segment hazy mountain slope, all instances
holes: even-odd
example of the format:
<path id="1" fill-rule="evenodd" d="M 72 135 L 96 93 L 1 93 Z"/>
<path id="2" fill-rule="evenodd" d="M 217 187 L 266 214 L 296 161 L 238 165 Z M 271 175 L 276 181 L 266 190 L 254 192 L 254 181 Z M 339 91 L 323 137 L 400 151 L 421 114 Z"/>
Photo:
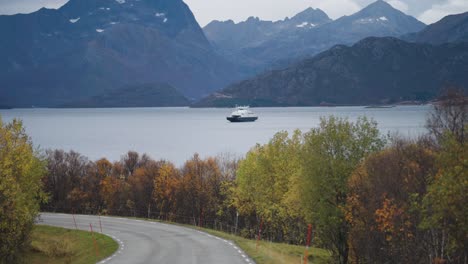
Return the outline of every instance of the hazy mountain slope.
<path id="1" fill-rule="evenodd" d="M 407 35 L 408 36 L 402 37 L 406 40 L 417 42 L 435 44 L 439 44 L 453 42 L 468 42 L 468 12 L 460 14 L 447 16 L 441 20 L 437 22 L 426 27 L 426 28 L 419 32 Z"/>
<path id="2" fill-rule="evenodd" d="M 468 87 L 468 43 L 452 44 L 437 46 L 409 43 L 393 38 L 367 38 L 350 47 L 339 45 L 314 57 L 282 70 L 271 71 L 254 78 L 230 86 L 221 92 L 214 94 L 198 103 L 197 106 L 230 106 L 240 103 L 265 106 L 272 105 L 300 106 L 305 105 L 318 105 L 322 103 L 344 105 L 355 105 L 389 103 L 407 100 L 426 100 L 434 98 L 445 84 L 455 84 Z"/>
<path id="3" fill-rule="evenodd" d="M 0 103 L 15 106 L 56 106 L 102 94 L 103 92 L 117 89 L 130 84 L 161 82 L 168 83 L 178 88 L 185 96 L 197 98 L 240 78 L 239 71 L 214 51 L 187 5 L 181 0 L 72 0 L 58 10 L 42 9 L 32 14 L 8 16 L 0 16 L 0 58 Z"/>
<path id="4" fill-rule="evenodd" d="M 155 83 L 151 84 L 134 85 L 125 87 L 121 89 L 103 93 L 103 94 L 81 101 L 71 103 L 63 106 L 66 107 L 91 107 L 95 108 L 104 107 L 155 107 L 178 106 L 187 106 L 190 104 L 189 100 L 182 95 L 173 87 L 167 84 Z"/>

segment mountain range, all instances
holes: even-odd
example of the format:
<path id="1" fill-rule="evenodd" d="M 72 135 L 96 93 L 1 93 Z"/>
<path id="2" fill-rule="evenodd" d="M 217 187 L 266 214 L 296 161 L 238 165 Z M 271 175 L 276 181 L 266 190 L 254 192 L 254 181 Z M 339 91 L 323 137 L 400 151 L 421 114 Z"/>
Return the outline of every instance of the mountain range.
<path id="1" fill-rule="evenodd" d="M 207 106 L 230 107 L 236 104 L 249 104 L 253 106 L 290 106 L 335 105 L 389 104 L 405 101 L 424 101 L 435 99 L 446 86 L 456 86 L 468 90 L 468 12 L 448 16 L 416 33 L 406 34 L 399 38 L 389 37 L 372 37 L 364 39 L 351 46 L 338 45 L 313 57 L 305 59 L 283 68 L 265 72 L 253 78 L 234 84 L 199 101 L 195 106 Z"/>
<path id="2" fill-rule="evenodd" d="M 259 72 L 273 67 L 270 65 L 283 66 L 291 62 L 315 55 L 338 44 L 352 44 L 364 38 L 372 36 L 377 37 L 392 36 L 396 37 L 413 32 L 417 32 L 423 29 L 426 25 L 413 17 L 409 16 L 394 8 L 385 1 L 379 0 L 350 16 L 345 16 L 333 21 L 322 11 L 318 9 L 308 9 L 290 19 L 274 22 L 250 18 L 246 21 L 236 24 L 231 21 L 222 22 L 216 21 L 209 24 L 203 29 L 210 42 L 216 47 L 219 52 L 237 64 L 250 66 L 253 72 Z"/>
<path id="3" fill-rule="evenodd" d="M 198 98 L 241 78 L 238 69 L 214 51 L 187 5 L 181 0 L 71 0 L 58 10 L 42 9 L 33 13 L 8 16 L 0 16 L 0 77 L 0 104 L 18 107 L 44 106 L 48 107 L 70 104 L 100 95 L 104 92 L 111 92 L 128 86 L 149 83 L 168 83 L 190 98 Z"/>
<path id="4" fill-rule="evenodd" d="M 386 2 L 379 0 L 352 15 L 332 20 L 322 10 L 309 8 L 291 18 L 273 22 L 252 17 L 241 23 L 213 21 L 202 30 L 187 5 L 181 0 L 71 0 L 58 10 L 42 9 L 34 13 L 0 17 L 0 107 L 86 107 L 179 106 L 204 97 L 196 106 L 231 106 L 237 103 L 267 106 L 280 105 L 338 105 L 397 102 L 404 100 L 427 100 L 433 98 L 444 84 L 454 84 L 467 87 L 466 73 L 467 67 L 468 13 L 449 16 L 436 23 L 426 27 L 422 22 L 395 9 Z"/>
<path id="5" fill-rule="evenodd" d="M 378 38 L 372 37 L 363 40 L 350 47 L 339 45 L 312 58 L 303 61 L 285 69 L 271 71 L 260 75 L 252 79 L 237 83 L 200 101 L 196 106 L 214 106 L 221 107 L 232 106 L 236 104 L 248 104 L 254 106 L 299 106 L 334 105 L 390 104 L 405 101 L 423 101 L 435 98 L 443 85 L 468 85 L 468 43 L 446 44 L 435 46 L 428 44 L 409 43 L 392 37 Z"/>

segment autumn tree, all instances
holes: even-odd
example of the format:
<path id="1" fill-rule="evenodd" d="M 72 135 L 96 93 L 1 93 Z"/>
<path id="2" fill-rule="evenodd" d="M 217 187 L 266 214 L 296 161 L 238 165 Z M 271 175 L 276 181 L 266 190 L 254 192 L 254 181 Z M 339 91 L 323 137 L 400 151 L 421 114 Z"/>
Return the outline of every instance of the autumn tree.
<path id="1" fill-rule="evenodd" d="M 129 215 L 128 210 L 129 192 L 130 188 L 124 177 L 125 176 L 119 176 L 121 171 L 119 169 L 120 167 L 118 163 L 114 164 L 113 172 L 111 175 L 107 176 L 101 181 L 100 188 L 100 194 L 103 200 L 105 209 L 104 208 L 103 213 L 113 215 Z"/>
<path id="2" fill-rule="evenodd" d="M 349 225 L 345 219 L 344 210 L 348 196 L 348 181 L 352 173 L 361 161 L 371 154 L 383 148 L 385 142 L 380 136 L 376 123 L 365 118 L 359 118 L 355 123 L 333 116 L 326 119 L 322 118 L 319 127 L 313 129 L 305 135 L 303 153 L 301 183 L 302 205 L 306 213 L 307 220 L 311 222 L 317 229 L 319 238 L 325 247 L 331 249 L 335 258 L 338 263 L 347 263 L 349 251 L 348 243 Z"/>
<path id="3" fill-rule="evenodd" d="M 152 161 L 148 160 L 133 172 L 133 173 L 128 179 L 130 190 L 130 198 L 135 204 L 135 209 L 137 213 L 137 216 L 146 216 L 150 218 L 152 210 L 156 209 L 153 201 L 154 185 L 155 180 L 159 177 L 162 164 L 161 162 Z"/>
<path id="4" fill-rule="evenodd" d="M 426 126 L 431 134 L 438 140 L 442 140 L 445 135 L 449 134 L 458 142 L 462 143 L 466 140 L 466 136 L 468 120 L 468 97 L 466 97 L 462 89 L 458 88 L 447 88 L 444 92 L 433 106 L 430 116 L 427 120 Z"/>
<path id="5" fill-rule="evenodd" d="M 36 152 L 30 139 L 25 132 L 21 121 L 15 120 L 8 124 L 4 124 L 0 117 L 0 263 L 13 263 L 17 261 L 20 254 L 27 244 L 31 230 L 39 211 L 39 205 L 46 197 L 42 190 L 42 184 L 41 179 L 45 171 L 45 162 Z"/>
<path id="6" fill-rule="evenodd" d="M 437 158 L 437 173 L 430 185 L 428 193 L 424 199 L 426 212 L 422 227 L 430 231 L 432 235 L 431 252 L 431 257 L 436 261 L 456 263 L 466 263 L 468 258 L 468 211 L 466 207 L 468 184 L 468 173 L 466 132 L 468 128 L 468 100 L 462 89 L 452 88 L 445 91 L 433 108 L 430 116 L 427 121 L 427 126 L 431 134 L 436 140 L 439 146 Z"/>
<path id="7" fill-rule="evenodd" d="M 112 175 L 112 163 L 106 159 L 103 158 L 95 162 L 91 163 L 88 169 L 88 177 L 84 178 L 83 184 L 85 185 L 85 189 L 89 192 L 89 198 L 91 207 L 93 208 L 95 213 L 101 211 L 104 207 L 104 201 L 100 191 L 101 191 L 101 185 L 104 179 Z"/>
<path id="8" fill-rule="evenodd" d="M 179 192 L 177 200 L 178 210 L 178 214 L 192 217 L 192 221 L 199 224 L 206 219 L 213 220 L 216 218 L 216 214 L 221 183 L 221 174 L 214 159 L 209 157 L 207 160 L 202 160 L 197 153 L 192 158 L 186 162 L 181 170 L 181 175 L 179 188 Z"/>
<path id="9" fill-rule="evenodd" d="M 422 218 L 422 200 L 427 191 L 428 186 L 435 172 L 435 151 L 422 141 L 417 142 L 409 142 L 398 139 L 388 148 L 367 158 L 353 173 L 348 182 L 349 186 L 346 209 L 346 219 L 351 224 L 349 240 L 352 248 L 351 257 L 353 263 L 427 263 L 429 259 L 429 234 L 423 230 L 418 229 Z"/>
<path id="10" fill-rule="evenodd" d="M 62 150 L 46 150 L 47 164 L 47 173 L 43 180 L 45 184 L 45 191 L 50 194 L 50 199 L 47 205 L 43 208 L 54 211 L 65 211 L 70 212 L 73 210 L 80 211 L 82 202 L 87 199 L 87 194 L 83 190 L 82 181 L 88 174 L 88 168 L 89 162 L 87 158 L 74 151 L 66 152 Z"/>
<path id="11" fill-rule="evenodd" d="M 141 157 L 137 152 L 133 151 L 129 151 L 123 156 L 122 157 L 120 163 L 122 165 L 123 171 L 123 175 L 126 178 L 130 177 L 134 173 L 136 169 L 145 165 L 146 163 L 151 161 L 150 157 L 144 153 Z"/>
<path id="12" fill-rule="evenodd" d="M 163 219 L 172 221 L 176 220 L 175 213 L 177 210 L 177 197 L 180 181 L 180 173 L 173 163 L 166 162 L 162 162 L 159 171 L 159 176 L 153 179 L 153 200 L 155 204 L 159 217 L 163 218 Z"/>

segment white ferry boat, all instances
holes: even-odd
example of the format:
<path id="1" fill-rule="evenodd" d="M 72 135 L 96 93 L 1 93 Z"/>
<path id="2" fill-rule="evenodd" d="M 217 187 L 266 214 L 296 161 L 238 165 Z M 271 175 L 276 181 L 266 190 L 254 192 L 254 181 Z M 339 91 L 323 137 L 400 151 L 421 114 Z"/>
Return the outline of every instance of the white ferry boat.
<path id="1" fill-rule="evenodd" d="M 258 118 L 257 114 L 256 116 L 252 111 L 251 112 L 249 106 L 238 106 L 235 111 L 232 112 L 230 116 L 227 117 L 227 121 L 228 120 L 231 122 L 252 122 L 257 120 Z"/>

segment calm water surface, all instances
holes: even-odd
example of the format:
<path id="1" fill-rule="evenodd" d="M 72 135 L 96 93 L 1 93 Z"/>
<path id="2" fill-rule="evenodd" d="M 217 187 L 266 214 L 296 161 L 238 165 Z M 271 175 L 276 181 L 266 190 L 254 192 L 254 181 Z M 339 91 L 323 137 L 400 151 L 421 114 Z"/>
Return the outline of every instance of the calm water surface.
<path id="1" fill-rule="evenodd" d="M 6 123 L 17 117 L 23 120 L 28 134 L 32 137 L 34 144 L 43 149 L 60 149 L 77 151 L 93 160 L 105 157 L 112 161 L 117 160 L 129 150 L 146 153 L 155 159 L 165 159 L 181 165 L 196 152 L 203 157 L 226 153 L 242 156 L 257 143 L 266 143 L 276 132 L 285 131 L 291 132 L 296 129 L 306 131 L 318 125 L 320 117 L 333 115 L 354 120 L 360 116 L 370 117 L 377 121 L 382 133 L 397 133 L 406 137 L 415 137 L 425 133 L 424 124 L 431 106 L 400 106 L 387 109 L 367 109 L 363 107 L 340 107 L 332 108 L 322 107 L 286 108 L 253 108 L 252 110 L 260 116 L 258 121 L 251 123 L 229 123 L 225 117 L 230 114 L 231 109 L 154 108 L 98 109 L 24 109 L 0 110 L 0 114 Z"/>

